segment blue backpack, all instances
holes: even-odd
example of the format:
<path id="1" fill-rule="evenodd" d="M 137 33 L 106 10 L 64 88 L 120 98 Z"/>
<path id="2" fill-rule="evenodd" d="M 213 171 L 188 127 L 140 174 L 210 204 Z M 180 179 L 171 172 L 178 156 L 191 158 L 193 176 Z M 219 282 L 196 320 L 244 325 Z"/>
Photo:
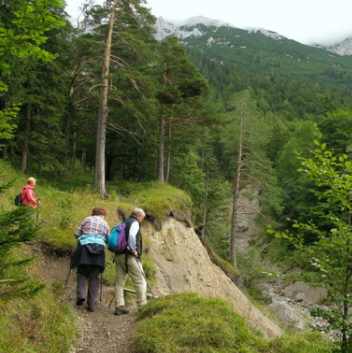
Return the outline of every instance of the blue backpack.
<path id="1" fill-rule="evenodd" d="M 113 227 L 108 237 L 108 250 L 117 254 L 125 253 L 127 249 L 128 243 L 128 237 L 126 233 L 125 234 L 125 229 L 128 223 L 129 223 L 134 220 L 132 219 L 128 219 L 123 222 Z"/>

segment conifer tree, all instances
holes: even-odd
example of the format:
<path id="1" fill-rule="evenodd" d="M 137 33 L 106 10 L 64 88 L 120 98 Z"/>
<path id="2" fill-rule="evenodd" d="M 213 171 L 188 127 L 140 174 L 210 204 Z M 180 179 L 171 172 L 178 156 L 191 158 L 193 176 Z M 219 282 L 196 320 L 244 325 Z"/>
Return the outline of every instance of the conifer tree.
<path id="1" fill-rule="evenodd" d="M 56 57 L 39 46 L 48 39 L 43 35 L 50 30 L 66 24 L 54 10 L 64 7 L 60 0 L 25 0 L 2 1 L 0 29 L 0 69 L 3 76 L 11 74 L 11 62 L 14 57 L 21 58 L 43 59 L 49 61 Z M 33 220 L 29 216 L 30 209 L 26 207 L 20 207 L 11 211 L 2 210 L 0 214 L 0 226 L 1 230 L 0 239 L 0 297 L 5 300 L 19 296 L 27 297 L 37 292 L 42 286 L 27 280 L 26 275 L 12 269 L 25 264 L 31 259 L 26 259 L 18 261 L 11 259 L 10 254 L 13 247 L 34 238 L 36 234 L 36 227 L 33 227 Z M 12 139 L 13 122 L 9 120 L 17 115 L 16 105 L 10 108 L 4 107 L 4 100 L 0 113 L 0 138 Z M 8 92 L 8 87 L 2 79 L 0 83 L 0 92 Z M 0 167 L 0 173 L 3 180 L 6 166 L 2 161 Z M 0 184 L 0 193 L 12 184 L 10 182 Z M 8 279 L 10 272 L 13 277 Z"/>
<path id="2" fill-rule="evenodd" d="M 96 59 L 101 62 L 100 74 L 93 80 L 91 90 L 100 87 L 98 110 L 95 167 L 95 185 L 103 199 L 107 194 L 105 187 L 106 132 L 108 128 L 114 129 L 118 123 L 118 117 L 108 118 L 109 113 L 116 108 L 114 106 L 119 105 L 128 110 L 133 118 L 140 119 L 142 114 L 140 110 L 134 108 L 138 106 L 132 103 L 130 95 L 133 90 L 143 98 L 144 92 L 142 67 L 151 62 L 152 54 L 151 45 L 153 41 L 152 34 L 153 30 L 151 26 L 155 19 L 144 5 L 145 0 L 116 0 L 107 2 L 104 7 L 96 6 L 89 12 L 91 18 L 90 25 L 94 27 L 92 33 L 86 35 L 87 43 L 95 46 L 97 52 Z M 104 41 L 104 47 L 97 47 L 97 41 Z"/>
<path id="3" fill-rule="evenodd" d="M 279 210 L 279 189 L 277 185 L 275 175 L 272 169 L 272 165 L 265 153 L 265 148 L 267 139 L 265 127 L 256 107 L 256 103 L 251 96 L 250 90 L 246 90 L 235 95 L 231 103 L 234 110 L 229 115 L 228 125 L 224 134 L 223 140 L 227 157 L 228 171 L 234 175 L 231 179 L 233 183 L 233 196 L 231 224 L 231 264 L 236 267 L 236 255 L 237 225 L 240 214 L 240 191 L 246 189 L 247 197 L 257 197 L 261 200 L 262 206 L 268 209 L 264 213 L 259 210 L 254 210 L 259 214 L 269 213 L 271 209 Z"/>
<path id="4" fill-rule="evenodd" d="M 0 214 L 0 300 L 11 300 L 17 297 L 27 298 L 36 293 L 44 286 L 29 278 L 26 271 L 22 271 L 24 266 L 34 259 L 30 257 L 18 260 L 16 257 L 10 255 L 13 249 L 23 244 L 36 238 L 39 229 L 35 222 L 35 216 L 29 207 L 18 207 L 13 210 L 3 210 Z M 5 181 L 5 176 L 6 164 L 0 160 L 0 178 Z M 0 184 L 0 195 L 7 188 L 11 186 L 11 181 Z"/>
<path id="5" fill-rule="evenodd" d="M 168 178 L 170 167 L 170 148 L 165 154 L 165 141 L 167 135 L 169 138 L 169 147 L 172 139 L 172 130 L 175 125 L 181 125 L 187 123 L 197 123 L 206 121 L 206 111 L 202 102 L 202 98 L 208 94 L 209 90 L 208 84 L 187 56 L 185 48 L 180 45 L 177 37 L 170 37 L 164 42 L 160 43 L 159 56 L 159 62 L 157 76 L 159 87 L 157 98 L 160 104 L 159 121 L 159 139 L 158 162 L 158 182 L 165 183 Z M 168 156 L 167 163 L 165 168 L 166 155 Z"/>
<path id="6" fill-rule="evenodd" d="M 13 58 L 25 58 L 29 57 L 36 60 L 52 61 L 56 56 L 50 53 L 40 46 L 48 39 L 45 35 L 50 30 L 61 27 L 66 23 L 61 17 L 57 10 L 63 7 L 62 1 L 58 0 L 5 0 L 2 2 L 0 22 L 0 69 L 2 76 L 0 83 L 0 93 L 2 100 L 0 114 L 0 137 L 7 138 L 11 136 L 16 123 L 14 119 L 18 111 L 18 101 L 14 101 L 6 102 L 3 98 L 4 93 L 8 91 L 8 85 L 4 82 L 4 78 L 12 73 Z"/>

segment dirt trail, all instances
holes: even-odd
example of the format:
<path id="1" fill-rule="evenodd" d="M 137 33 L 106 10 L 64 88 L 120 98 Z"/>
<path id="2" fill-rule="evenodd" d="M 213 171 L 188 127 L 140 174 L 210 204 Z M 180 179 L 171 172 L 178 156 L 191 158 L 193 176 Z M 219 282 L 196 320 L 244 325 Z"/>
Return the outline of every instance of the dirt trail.
<path id="1" fill-rule="evenodd" d="M 137 307 L 129 308 L 130 312 L 128 315 L 117 316 L 113 315 L 114 311 L 114 303 L 108 308 L 112 298 L 113 288 L 111 287 L 103 286 L 102 301 L 98 300 L 98 306 L 95 312 L 87 312 L 85 303 L 81 306 L 75 306 L 76 276 L 75 271 L 71 271 L 67 287 L 60 300 L 68 302 L 71 304 L 76 321 L 81 333 L 81 337 L 77 345 L 71 349 L 71 353 L 121 353 L 133 351 L 133 340 L 136 333 L 136 321 Z M 49 248 L 42 244 L 38 244 L 32 247 L 32 253 L 38 256 L 38 270 L 40 279 L 49 285 L 64 285 L 66 281 L 69 269 L 70 257 L 67 255 L 59 256 Z"/>

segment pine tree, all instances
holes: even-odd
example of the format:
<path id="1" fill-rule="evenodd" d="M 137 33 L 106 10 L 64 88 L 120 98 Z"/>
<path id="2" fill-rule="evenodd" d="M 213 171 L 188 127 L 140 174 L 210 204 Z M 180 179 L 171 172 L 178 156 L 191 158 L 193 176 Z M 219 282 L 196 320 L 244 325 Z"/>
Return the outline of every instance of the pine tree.
<path id="1" fill-rule="evenodd" d="M 2 78 L 0 82 L 0 91 L 1 95 L 8 91 L 8 85 L 3 81 L 5 76 L 11 75 L 14 58 L 25 58 L 29 57 L 36 60 L 50 61 L 55 59 L 55 55 L 50 53 L 40 46 L 46 41 L 45 33 L 53 29 L 63 26 L 66 22 L 60 17 L 60 13 L 56 10 L 63 8 L 63 3 L 59 0 L 29 0 L 25 1 L 19 0 L 4 0 L 2 3 L 2 15 L 0 21 L 0 31 L 2 34 L 0 38 L 0 70 L 2 73 Z M 18 111 L 18 101 L 5 102 L 2 98 L 2 104 L 0 112 L 0 136 L 7 138 L 11 136 L 14 128 L 15 123 L 14 119 Z"/>
<path id="2" fill-rule="evenodd" d="M 96 87 L 100 87 L 99 104 L 97 124 L 97 135 L 95 165 L 95 184 L 102 198 L 106 197 L 105 180 L 106 129 L 109 125 L 108 115 L 112 108 L 107 104 L 120 104 L 126 109 L 131 109 L 128 93 L 133 89 L 143 96 L 140 67 L 142 62 L 145 66 L 152 57 L 151 45 L 153 30 L 151 26 L 155 19 L 144 5 L 145 0 L 115 0 L 107 2 L 104 8 L 97 6 L 90 12 L 94 29 L 92 35 L 87 35 L 91 43 L 101 37 L 104 42 L 104 51 L 101 55 L 102 61 L 100 77 Z M 138 119 L 138 113 L 132 106 L 131 113 Z M 129 89 L 124 88 L 128 82 Z M 106 20 L 108 17 L 108 25 Z"/>
<path id="3" fill-rule="evenodd" d="M 256 102 L 252 99 L 250 90 L 246 90 L 235 95 L 233 99 L 230 103 L 234 110 L 229 115 L 229 119 L 223 139 L 229 167 L 229 172 L 233 173 L 232 181 L 233 185 L 233 196 L 231 224 L 231 264 L 236 267 L 236 248 L 237 231 L 236 227 L 238 222 L 240 207 L 240 201 L 239 197 L 242 190 L 246 189 L 250 197 L 257 193 L 262 205 L 268 211 L 272 208 L 276 210 L 280 210 L 279 201 L 279 190 L 270 160 L 266 157 L 265 150 L 267 139 L 266 130 L 263 119 L 261 119 L 256 107 Z M 258 209 L 256 213 L 264 215 Z"/>
<path id="4" fill-rule="evenodd" d="M 191 62 L 186 53 L 185 48 L 180 45 L 177 37 L 170 37 L 164 42 L 160 43 L 157 77 L 159 84 L 159 89 L 157 94 L 157 98 L 160 104 L 159 121 L 159 139 L 158 162 L 158 181 L 162 183 L 167 182 L 170 173 L 172 132 L 175 126 L 186 124 L 198 123 L 206 121 L 206 113 L 201 99 L 208 94 L 209 90 L 208 84 Z M 165 151 L 165 144 L 166 136 L 168 136 L 169 146 L 167 153 Z M 167 160 L 165 167 L 165 162 Z"/>

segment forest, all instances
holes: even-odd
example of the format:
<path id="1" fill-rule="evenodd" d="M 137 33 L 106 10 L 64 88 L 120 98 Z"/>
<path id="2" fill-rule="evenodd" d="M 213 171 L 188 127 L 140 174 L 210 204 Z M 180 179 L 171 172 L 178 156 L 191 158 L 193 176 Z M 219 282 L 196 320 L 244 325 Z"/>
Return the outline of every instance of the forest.
<path id="1" fill-rule="evenodd" d="M 88 183 L 103 200 L 114 198 L 115 184 L 157 182 L 181 189 L 192 198 L 194 224 L 201 227 L 201 237 L 210 243 L 215 252 L 236 267 L 236 225 L 239 221 L 239 195 L 244 193 L 247 198 L 259 198 L 257 244 L 271 244 L 268 255 L 275 262 L 289 262 L 292 267 L 302 262 L 303 255 L 298 256 L 295 249 L 304 247 L 305 251 L 313 251 L 315 246 L 334 234 L 333 229 L 343 229 L 347 240 L 343 247 L 346 251 L 346 264 L 350 261 L 350 215 L 349 197 L 352 187 L 349 179 L 352 138 L 352 94 L 344 85 L 340 88 L 296 80 L 290 77 L 257 73 L 235 63 L 213 60 L 195 48 L 187 48 L 172 36 L 159 43 L 153 38 L 155 18 L 142 0 L 109 1 L 103 6 L 88 3 L 84 5 L 82 18 L 78 26 L 73 26 L 60 0 L 1 0 L 0 53 L 0 151 L 2 160 L 24 174 L 61 185 L 74 178 L 77 173 L 87 176 Z M 348 317 L 351 270 L 347 265 L 344 299 L 339 301 L 346 308 L 340 328 L 344 337 L 341 351 L 347 352 L 350 345 Z M 320 258 L 316 253 L 309 256 Z M 309 262 L 304 265 L 311 270 Z"/>

